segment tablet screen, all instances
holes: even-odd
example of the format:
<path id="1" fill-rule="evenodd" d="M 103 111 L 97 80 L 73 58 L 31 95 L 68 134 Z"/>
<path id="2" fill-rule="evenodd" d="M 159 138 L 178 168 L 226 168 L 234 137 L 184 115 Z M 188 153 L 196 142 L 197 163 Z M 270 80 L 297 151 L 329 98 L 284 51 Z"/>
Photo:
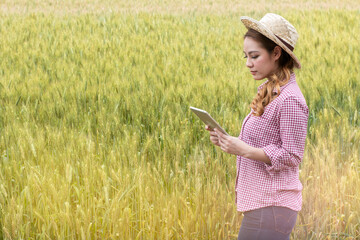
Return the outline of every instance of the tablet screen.
<path id="1" fill-rule="evenodd" d="M 213 129 L 216 128 L 223 133 L 227 135 L 229 134 L 212 118 L 209 113 L 208 113 L 204 110 L 193 107 L 190 107 L 190 108 L 205 124 L 211 126 L 209 127 Z"/>

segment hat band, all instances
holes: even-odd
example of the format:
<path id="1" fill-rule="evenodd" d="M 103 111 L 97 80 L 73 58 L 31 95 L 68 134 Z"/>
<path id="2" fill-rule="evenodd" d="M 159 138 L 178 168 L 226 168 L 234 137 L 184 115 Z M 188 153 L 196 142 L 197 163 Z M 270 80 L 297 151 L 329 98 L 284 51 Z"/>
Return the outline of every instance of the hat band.
<path id="1" fill-rule="evenodd" d="M 293 52 L 294 48 L 295 47 L 293 47 L 278 36 L 276 35 L 275 35 L 281 42 Z"/>

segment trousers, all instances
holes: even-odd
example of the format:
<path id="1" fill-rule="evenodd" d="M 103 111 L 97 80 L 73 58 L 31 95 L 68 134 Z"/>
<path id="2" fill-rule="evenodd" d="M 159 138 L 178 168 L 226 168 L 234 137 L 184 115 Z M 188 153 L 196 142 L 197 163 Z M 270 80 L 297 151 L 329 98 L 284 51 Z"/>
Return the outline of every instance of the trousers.
<path id="1" fill-rule="evenodd" d="M 289 240 L 291 232 L 294 227 L 296 223 L 297 216 L 297 212 L 288 208 L 284 207 L 270 206 L 245 212 L 243 218 L 238 236 L 238 240 Z"/>

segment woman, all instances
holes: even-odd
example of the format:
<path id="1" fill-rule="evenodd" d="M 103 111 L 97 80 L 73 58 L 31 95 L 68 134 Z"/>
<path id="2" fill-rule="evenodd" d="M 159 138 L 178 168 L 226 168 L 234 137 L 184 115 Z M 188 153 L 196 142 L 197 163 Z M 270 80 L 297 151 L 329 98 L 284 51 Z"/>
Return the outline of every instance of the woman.
<path id="1" fill-rule="evenodd" d="M 299 180 L 299 165 L 303 157 L 307 129 L 308 109 L 303 95 L 296 82 L 293 69 L 302 67 L 293 52 L 298 36 L 295 28 L 285 19 L 278 15 L 269 13 L 265 15 L 259 22 L 248 17 L 241 17 L 241 20 L 248 30 L 244 37 L 244 52 L 246 60 L 246 64 L 255 80 L 268 79 L 259 86 L 257 94 L 251 104 L 251 113 L 244 119 L 239 138 L 225 135 L 215 129 L 206 128 L 210 133 L 210 139 L 212 143 L 218 146 L 225 152 L 237 155 L 236 199 L 237 210 L 244 213 L 238 238 L 242 240 L 265 239 L 289 239 L 296 222 L 297 212 L 301 210 L 302 198 L 301 192 L 302 186 Z"/>

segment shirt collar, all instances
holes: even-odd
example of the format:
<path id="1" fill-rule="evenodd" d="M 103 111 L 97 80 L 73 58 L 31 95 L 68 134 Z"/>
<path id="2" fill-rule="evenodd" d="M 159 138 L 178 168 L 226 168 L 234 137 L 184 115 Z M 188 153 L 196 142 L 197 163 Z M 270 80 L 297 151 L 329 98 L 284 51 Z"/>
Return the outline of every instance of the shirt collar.
<path id="1" fill-rule="evenodd" d="M 296 79 L 295 74 L 293 71 L 290 75 L 290 79 L 289 79 L 288 83 L 280 87 L 281 92 L 284 88 L 285 88 L 292 83 L 296 82 Z"/>

